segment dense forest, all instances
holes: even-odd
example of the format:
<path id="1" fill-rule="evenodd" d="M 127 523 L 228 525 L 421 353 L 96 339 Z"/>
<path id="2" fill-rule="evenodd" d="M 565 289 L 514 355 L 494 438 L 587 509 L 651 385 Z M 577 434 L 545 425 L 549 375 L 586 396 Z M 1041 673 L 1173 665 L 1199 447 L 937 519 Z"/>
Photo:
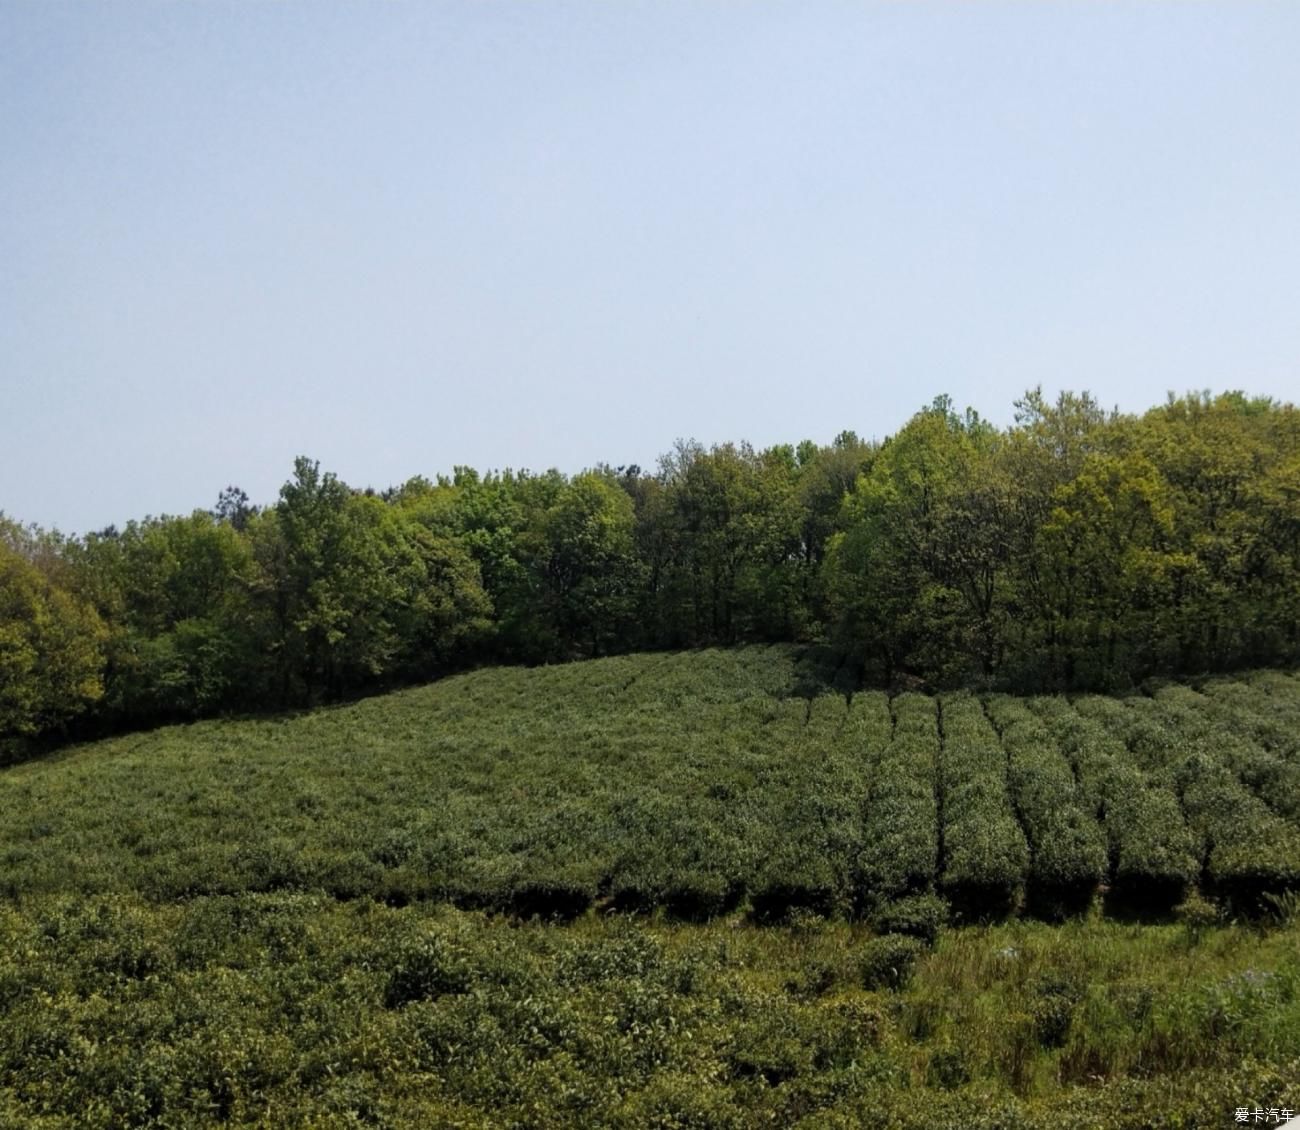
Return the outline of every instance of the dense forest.
<path id="1" fill-rule="evenodd" d="M 1300 414 L 1294 406 L 1238 393 L 1178 397 L 1140 416 L 1106 411 L 1088 394 L 1063 393 L 1054 403 L 1035 390 L 1016 403 L 1015 424 L 1002 429 L 940 397 L 882 442 L 844 431 L 829 446 L 678 443 L 655 469 L 601 466 L 578 474 L 456 471 L 381 491 L 355 489 L 301 457 L 273 506 L 255 507 L 241 489 L 227 488 L 213 508 L 70 537 L 0 517 L 0 735 L 12 754 L 28 740 L 214 714 L 318 703 L 484 663 L 542 663 L 628 651 L 763 641 L 823 644 L 854 684 L 918 688 L 965 686 L 1023 691 L 1123 688 L 1150 676 L 1295 662 L 1300 656 Z"/>

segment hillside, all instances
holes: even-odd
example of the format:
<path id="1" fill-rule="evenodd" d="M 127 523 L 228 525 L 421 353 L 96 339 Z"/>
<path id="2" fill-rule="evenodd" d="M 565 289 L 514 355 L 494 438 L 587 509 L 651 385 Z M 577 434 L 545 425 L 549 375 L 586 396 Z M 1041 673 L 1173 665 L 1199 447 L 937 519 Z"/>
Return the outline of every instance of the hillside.
<path id="1" fill-rule="evenodd" d="M 1300 876 L 1300 679 L 1270 671 L 1123 699 L 843 694 L 820 685 L 795 650 L 773 647 L 632 656 L 555 667 L 488 669 L 354 704 L 267 719 L 208 721 L 100 741 L 0 771 L 0 1126 L 202 1126 L 932 1126 L 1222 1127 L 1239 1107 L 1300 1107 L 1300 938 L 1294 889 Z"/>
<path id="2" fill-rule="evenodd" d="M 299 888 L 399 902 L 426 899 L 568 917 L 594 904 L 708 917 L 746 901 L 758 918 L 776 919 L 792 907 L 855 913 L 902 895 L 937 889 L 970 917 L 1027 905 L 1052 912 L 1086 900 L 1096 886 L 1170 906 L 1191 883 L 1237 904 L 1300 882 L 1300 681 L 1271 671 L 1128 698 L 1031 698 L 819 693 L 789 648 L 773 647 L 626 657 L 535 669 L 489 669 L 351 705 L 267 720 L 201 722 L 92 744 L 0 774 L 0 889 L 8 893 L 136 891 L 150 898 Z"/>

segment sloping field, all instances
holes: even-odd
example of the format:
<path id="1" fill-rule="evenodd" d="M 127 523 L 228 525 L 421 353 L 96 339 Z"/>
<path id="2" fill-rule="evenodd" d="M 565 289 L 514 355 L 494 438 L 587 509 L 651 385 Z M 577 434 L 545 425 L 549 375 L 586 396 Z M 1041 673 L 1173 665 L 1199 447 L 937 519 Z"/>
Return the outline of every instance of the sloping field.
<path id="1" fill-rule="evenodd" d="M 762 920 L 777 920 L 793 907 L 859 915 L 901 896 L 937 890 L 965 920 L 1022 907 L 1054 913 L 1082 906 L 1099 885 L 1146 906 L 1174 904 L 1192 883 L 1243 910 L 1264 893 L 1300 885 L 1300 680 L 1273 672 L 1125 699 L 887 695 L 882 692 L 792 694 L 800 676 L 789 648 L 775 647 L 628 657 L 538 669 L 491 669 L 359 703 L 276 720 L 205 722 L 102 742 L 0 773 L 0 893 L 132 891 L 160 901 L 200 894 L 302 889 L 402 903 L 419 899 L 571 918 L 594 904 L 704 918 L 745 904 Z"/>
<path id="2" fill-rule="evenodd" d="M 1272 672 L 1121 700 L 808 693 L 813 684 L 788 648 L 627 657 L 554 668 L 489 670 L 358 703 L 288 718 L 198 723 L 104 741 L 0 771 L 0 1127 L 725 1127 L 1225 1127 L 1300 1105 L 1300 928 L 1297 919 L 1300 681 Z"/>

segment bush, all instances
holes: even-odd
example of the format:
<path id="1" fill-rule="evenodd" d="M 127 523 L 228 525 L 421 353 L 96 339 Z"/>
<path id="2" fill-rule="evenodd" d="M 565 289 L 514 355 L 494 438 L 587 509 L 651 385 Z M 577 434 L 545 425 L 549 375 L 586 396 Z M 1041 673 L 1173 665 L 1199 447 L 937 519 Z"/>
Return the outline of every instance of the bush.
<path id="1" fill-rule="evenodd" d="M 1029 881 L 1040 897 L 1055 898 L 1069 897 L 1083 903 L 1107 873 L 1106 839 L 1094 813 L 1085 812 L 1071 766 L 1044 725 L 1019 701 L 1001 696 L 988 700 L 989 715 L 1001 730 L 1002 741 L 1008 755 L 1010 793 L 1026 831 L 1031 851 Z"/>
<path id="2" fill-rule="evenodd" d="M 714 1080 L 675 1073 L 665 1073 L 654 1076 L 644 1089 L 629 1095 L 620 1108 L 621 1121 L 617 1125 L 629 1127 L 662 1127 L 674 1130 L 740 1130 L 752 1124 L 743 1111 L 735 1105 L 731 1095 Z"/>
<path id="3" fill-rule="evenodd" d="M 959 1047 L 948 1046 L 937 1049 L 930 1053 L 926 1067 L 926 1081 L 928 1085 L 947 1090 L 955 1089 L 970 1081 L 970 1073 L 967 1056 L 964 1050 Z"/>
<path id="4" fill-rule="evenodd" d="M 857 889 L 860 906 L 922 890 L 931 886 L 937 865 L 939 840 L 935 794 L 935 773 L 939 744 L 934 702 L 924 696 L 908 693 L 894 699 L 895 728 L 892 740 L 881 752 L 869 785 L 861 846 L 857 864 Z"/>
<path id="5" fill-rule="evenodd" d="M 721 874 L 700 869 L 689 869 L 675 872 L 669 875 L 662 892 L 662 900 L 666 913 L 671 917 L 692 922 L 701 922 L 730 910 L 739 900 L 743 889 L 736 880 L 729 881 Z"/>
<path id="6" fill-rule="evenodd" d="M 833 914 L 839 904 L 837 881 L 829 862 L 822 857 L 790 851 L 775 858 L 756 878 L 751 896 L 752 913 L 755 920 L 766 925 L 784 922 L 793 911 L 801 910 L 827 916 Z"/>
<path id="7" fill-rule="evenodd" d="M 944 857 L 942 883 L 961 910 L 979 915 L 1004 913 L 1013 906 L 1024 883 L 1029 863 L 1028 842 L 1012 811 L 1006 777 L 1006 761 L 997 736 L 977 700 L 968 695 L 945 696 L 940 703 L 944 746 L 939 763 L 939 782 L 942 801 Z"/>
<path id="8" fill-rule="evenodd" d="M 805 782 L 806 791 L 793 797 L 776 811 L 775 844 L 751 883 L 751 901 L 755 918 L 765 922 L 781 921 L 792 909 L 804 909 L 827 916 L 847 906 L 849 891 L 846 858 L 851 846 L 859 838 L 858 802 L 815 778 Z"/>
<path id="9" fill-rule="evenodd" d="M 863 946 L 859 955 L 859 969 L 862 986 L 867 989 L 898 989 L 905 985 L 912 975 L 916 961 L 925 951 L 925 945 L 917 938 L 899 934 L 886 934 L 868 940 Z"/>
<path id="10" fill-rule="evenodd" d="M 1102 812 L 1112 883 L 1118 895 L 1127 901 L 1166 908 L 1177 902 L 1201 871 L 1194 841 L 1168 774 L 1152 775 L 1132 765 L 1126 745 L 1095 717 L 1071 709 L 1063 700 L 1034 699 L 1030 706 L 1046 724 L 1073 766 L 1078 780 L 1081 802 L 1086 811 Z M 1090 700 L 1081 700 L 1085 709 L 1096 713 L 1098 707 Z M 1110 717 L 1109 705 L 1103 711 Z"/>
<path id="11" fill-rule="evenodd" d="M 418 1000 L 435 1000 L 443 996 L 463 994 L 468 991 L 474 981 L 474 970 L 467 954 L 444 937 L 435 934 L 413 940 L 403 945 L 389 975 L 384 997 L 386 1007 L 395 1008 Z"/>
<path id="12" fill-rule="evenodd" d="M 759 1023 L 748 1025 L 740 1031 L 726 1057 L 733 1079 L 758 1081 L 770 1086 L 777 1086 L 809 1071 L 812 1066 L 812 1050 L 791 1021 L 791 1017 L 771 1010 Z"/>
<path id="13" fill-rule="evenodd" d="M 821 959 L 809 959 L 797 974 L 788 979 L 785 984 L 786 991 L 795 996 L 810 999 L 824 996 L 834 988 L 838 978 L 838 971 L 832 963 Z"/>
<path id="14" fill-rule="evenodd" d="M 1193 939 L 1198 940 L 1204 932 L 1221 921 L 1222 915 L 1220 908 L 1196 892 L 1192 892 L 1174 910 L 1176 919 L 1186 928 Z"/>
<path id="15" fill-rule="evenodd" d="M 1036 1041 L 1044 1048 L 1058 1048 L 1064 1046 L 1068 1036 L 1075 1011 L 1084 994 L 1083 984 L 1075 978 L 1054 973 L 1050 973 L 1040 977 L 1033 986 L 1034 997 L 1030 1007 L 1030 1017 Z"/>
<path id="16" fill-rule="evenodd" d="M 1222 703 L 1184 686 L 1169 686 L 1159 691 L 1147 708 L 1166 725 L 1180 744 L 1211 745 L 1222 762 L 1248 790 L 1274 812 L 1284 817 L 1300 815 L 1300 765 L 1291 762 L 1252 738 L 1252 720 L 1237 710 L 1225 711 Z M 1293 743 L 1287 741 L 1283 748 L 1289 751 Z M 1279 736 L 1271 734 L 1275 742 Z"/>
<path id="17" fill-rule="evenodd" d="M 1226 898 L 1247 914 L 1260 911 L 1263 894 L 1300 887 L 1300 831 L 1273 813 L 1234 777 L 1222 760 L 1204 746 L 1190 755 L 1177 772 L 1189 824 L 1200 836 L 1208 852 L 1206 875 L 1210 890 Z"/>
<path id="18" fill-rule="evenodd" d="M 525 919 L 533 917 L 563 921 L 570 921 L 582 914 L 590 907 L 595 897 L 595 883 L 588 879 L 560 874 L 540 874 L 521 878 L 512 883 L 506 902 L 511 913 Z"/>
<path id="19" fill-rule="evenodd" d="M 877 909 L 872 918 L 872 926 L 878 933 L 905 935 L 918 938 L 927 944 L 933 944 L 940 929 L 948 923 L 949 907 L 945 900 L 932 894 L 905 897 L 885 903 Z"/>
<path id="20" fill-rule="evenodd" d="M 231 859 L 231 865 L 239 877 L 239 885 L 243 890 L 265 892 L 302 888 L 309 884 L 309 877 L 303 861 L 294 845 L 286 839 L 276 837 L 263 840 L 255 840 L 240 847 Z"/>

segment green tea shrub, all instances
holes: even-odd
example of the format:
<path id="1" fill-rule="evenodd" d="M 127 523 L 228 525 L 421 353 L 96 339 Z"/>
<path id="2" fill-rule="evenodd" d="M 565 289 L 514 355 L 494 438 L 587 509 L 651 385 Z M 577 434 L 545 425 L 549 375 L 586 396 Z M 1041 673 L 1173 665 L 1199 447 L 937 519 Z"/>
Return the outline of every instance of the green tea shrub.
<path id="1" fill-rule="evenodd" d="M 822 915 L 831 915 L 842 903 L 842 886 L 833 864 L 815 845 L 791 845 L 784 847 L 765 864 L 753 881 L 750 897 L 753 916 L 756 921 L 769 924 L 784 922 L 793 911 L 803 910 Z"/>
<path id="2" fill-rule="evenodd" d="M 837 967 L 832 962 L 819 958 L 809 958 L 795 975 L 785 981 L 786 991 L 799 998 L 812 999 L 826 995 L 835 987 L 839 974 Z"/>
<path id="3" fill-rule="evenodd" d="M 943 745 L 939 763 L 939 778 L 943 819 L 943 864 L 942 885 L 963 913 L 978 917 L 1005 913 L 1014 905 L 1025 882 L 1029 861 L 1029 846 L 1012 810 L 1006 780 L 1006 761 L 995 731 L 985 716 L 978 700 L 968 695 L 952 695 L 941 699 Z"/>
<path id="4" fill-rule="evenodd" d="M 593 903 L 596 893 L 596 883 L 590 879 L 571 875 L 543 873 L 517 879 L 510 887 L 507 904 L 510 911 L 521 918 L 537 917 L 561 921 L 570 921 L 585 912 Z"/>
<path id="5" fill-rule="evenodd" d="M 728 805 L 729 789 L 716 790 L 711 802 L 698 797 L 670 797 L 653 786 L 644 786 L 613 802 L 611 820 L 617 831 L 617 846 L 606 882 L 611 910 L 646 913 L 662 906 L 671 916 L 689 921 L 703 921 L 735 907 L 744 892 L 745 852 L 735 829 L 722 819 L 711 804 Z"/>
<path id="6" fill-rule="evenodd" d="M 905 935 L 886 934 L 866 940 L 859 953 L 859 973 L 863 987 L 869 989 L 897 989 L 905 985 L 912 975 L 916 961 L 925 951 L 925 945 L 917 938 Z"/>
<path id="7" fill-rule="evenodd" d="M 944 1090 L 953 1090 L 970 1081 L 969 1057 L 965 1050 L 958 1046 L 949 1045 L 935 1049 L 929 1054 L 926 1065 L 926 1084 Z"/>
<path id="8" fill-rule="evenodd" d="M 310 877 L 296 847 L 284 838 L 274 837 L 263 839 L 256 839 L 239 846 L 229 864 L 238 877 L 239 886 L 244 890 L 265 892 L 298 889 L 310 885 Z"/>
<path id="9" fill-rule="evenodd" d="M 1069 1033 L 1075 1010 L 1083 994 L 1081 987 L 1069 978 L 1049 975 L 1040 979 L 1034 987 L 1034 997 L 1029 1008 L 1036 1040 L 1043 1048 L 1058 1048 L 1064 1046 Z"/>
<path id="10" fill-rule="evenodd" d="M 394 1008 L 419 1000 L 435 1000 L 446 995 L 466 993 L 474 982 L 474 969 L 469 956 L 453 942 L 438 934 L 430 934 L 406 942 L 397 954 L 389 975 L 384 995 L 385 1007 Z"/>
<path id="11" fill-rule="evenodd" d="M 1280 818 L 1239 782 L 1213 750 L 1203 745 L 1190 755 L 1178 769 L 1177 777 L 1190 826 L 1199 833 L 1208 852 L 1206 879 L 1211 892 L 1226 898 L 1245 913 L 1259 913 L 1264 893 L 1300 888 L 1300 830 Z"/>
<path id="12" fill-rule="evenodd" d="M 1112 838 L 1114 859 L 1113 873 L 1116 886 L 1124 892 L 1151 899 L 1159 905 L 1173 905 L 1200 874 L 1195 841 L 1175 793 L 1168 787 L 1150 779 L 1132 766 L 1116 765 L 1107 778 L 1105 808 L 1106 828 Z"/>
<path id="13" fill-rule="evenodd" d="M 1223 910 L 1194 889 L 1174 909 L 1174 917 L 1186 930 L 1188 943 L 1192 945 L 1198 944 L 1209 930 L 1223 919 Z"/>
<path id="14" fill-rule="evenodd" d="M 772 1009 L 761 1019 L 743 1028 L 734 1039 L 726 1057 L 731 1077 L 737 1080 L 758 1082 L 773 1087 L 786 1083 L 795 1077 L 812 1070 L 812 1048 L 799 1031 L 790 1015 L 781 1009 Z"/>
<path id="15" fill-rule="evenodd" d="M 339 852 L 311 852 L 303 861 L 305 871 L 313 877 L 316 886 L 338 899 L 352 899 L 370 897 L 389 892 L 394 888 L 388 883 L 385 870 L 361 851 Z"/>
<path id="16" fill-rule="evenodd" d="M 1180 743 L 1198 746 L 1212 745 L 1216 755 L 1245 787 L 1268 808 L 1284 818 L 1292 818 L 1300 813 L 1300 764 L 1263 745 L 1253 737 L 1250 716 L 1235 710 L 1225 714 L 1223 704 L 1186 686 L 1169 685 L 1157 692 L 1149 708 L 1170 730 Z M 1294 750 L 1294 740 L 1283 738 L 1284 750 Z M 1265 730 L 1276 742 L 1277 736 Z"/>
<path id="17" fill-rule="evenodd" d="M 194 1121 L 230 1122 L 255 1121 L 267 1093 L 293 1082 L 299 1058 L 291 1040 L 282 1034 L 261 1031 L 254 1018 L 238 1013 L 211 1017 L 213 1022 L 192 1029 L 186 1025 L 187 1036 L 176 1042 L 174 1062 L 184 1105 L 195 1116 Z"/>
<path id="18" fill-rule="evenodd" d="M 927 889 L 933 884 L 938 859 L 939 833 L 937 821 L 935 774 L 939 743 L 934 701 L 918 694 L 904 693 L 893 700 L 894 726 L 892 738 L 876 758 L 869 784 L 857 871 L 858 901 L 863 908 L 877 901 Z"/>
<path id="19" fill-rule="evenodd" d="M 751 1115 L 735 1101 L 733 1094 L 712 1079 L 675 1072 L 657 1073 L 644 1088 L 628 1095 L 619 1106 L 613 1125 L 631 1130 L 643 1127 L 657 1127 L 674 1130 L 744 1130 L 752 1125 Z"/>
<path id="20" fill-rule="evenodd" d="M 1175 904 L 1199 875 L 1201 866 L 1193 837 L 1168 774 L 1153 776 L 1131 763 L 1127 747 L 1096 718 L 1070 708 L 1063 700 L 1033 699 L 1030 707 L 1043 719 L 1075 769 L 1081 797 L 1088 809 L 1102 813 L 1108 852 L 1110 876 L 1115 895 L 1136 906 L 1165 909 Z"/>
<path id="21" fill-rule="evenodd" d="M 891 740 L 894 726 L 889 697 L 886 692 L 878 690 L 861 690 L 852 694 L 843 728 L 843 747 L 848 754 L 869 765 Z"/>
<path id="22" fill-rule="evenodd" d="M 183 1104 L 175 1049 L 155 1043 L 142 1048 L 123 1046 L 97 1047 L 79 1073 L 78 1087 L 90 1107 L 101 1105 L 113 1125 L 125 1127 L 148 1127 L 166 1123 Z"/>
<path id="23" fill-rule="evenodd" d="M 1107 850 L 1104 832 L 1093 811 L 1090 815 L 1081 801 L 1072 768 L 1045 727 L 1020 700 L 997 695 L 987 701 L 988 715 L 1001 731 L 1002 742 L 1008 756 L 1008 781 L 1011 796 L 1027 835 L 1031 853 L 1029 882 L 1031 900 L 1038 904 L 1069 905 L 1082 908 L 1107 872 Z"/>
<path id="24" fill-rule="evenodd" d="M 664 962 L 663 947 L 655 937 L 630 925 L 615 925 L 611 933 L 580 946 L 568 947 L 557 956 L 554 976 L 560 984 L 575 987 L 621 979 L 645 979 L 654 976 L 662 969 Z"/>
<path id="25" fill-rule="evenodd" d="M 907 935 L 918 938 L 928 944 L 933 944 L 941 928 L 948 924 L 950 909 L 946 900 L 932 894 L 921 894 L 886 902 L 876 909 L 871 918 L 872 927 L 879 933 Z"/>
<path id="26" fill-rule="evenodd" d="M 665 910 L 670 917 L 689 922 L 702 922 L 727 912 L 736 906 L 742 897 L 744 888 L 737 879 L 729 880 L 724 874 L 700 868 L 675 870 L 667 876 L 661 897 Z"/>
<path id="27" fill-rule="evenodd" d="M 384 868 L 398 868 L 417 855 L 423 838 L 421 828 L 408 825 L 389 829 L 373 844 L 368 853 L 370 859 Z"/>
<path id="28" fill-rule="evenodd" d="M 862 786 L 860 765 L 840 749 L 845 711 L 842 696 L 824 696 L 811 704 L 828 703 L 830 708 L 813 714 L 788 755 L 796 760 L 791 778 L 773 788 L 783 794 L 774 806 L 772 826 L 764 830 L 770 845 L 750 884 L 750 897 L 757 920 L 778 921 L 798 907 L 825 915 L 849 909 L 852 893 L 851 861 L 860 848 L 862 831 Z"/>
<path id="29" fill-rule="evenodd" d="M 1158 775 L 1173 770 L 1181 756 L 1180 747 L 1157 711 L 1151 710 L 1151 700 L 1136 696 L 1124 699 L 1098 695 L 1084 695 L 1074 701 L 1075 708 L 1086 717 L 1096 720 L 1113 736 L 1120 740 L 1131 756 L 1131 761 L 1139 768 Z"/>

